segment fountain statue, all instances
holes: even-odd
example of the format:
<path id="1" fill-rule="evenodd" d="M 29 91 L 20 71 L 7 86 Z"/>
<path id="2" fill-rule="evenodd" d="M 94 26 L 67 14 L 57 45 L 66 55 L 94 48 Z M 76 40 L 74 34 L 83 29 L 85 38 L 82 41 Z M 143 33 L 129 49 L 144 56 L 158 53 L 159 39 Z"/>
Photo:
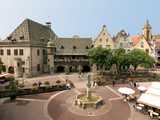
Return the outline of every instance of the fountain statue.
<path id="1" fill-rule="evenodd" d="M 95 95 L 92 95 L 91 84 L 91 78 L 89 74 L 87 77 L 88 80 L 87 83 L 86 87 L 87 85 L 86 92 L 85 94 L 82 93 L 76 96 L 75 102 L 75 106 L 76 105 L 84 109 L 87 108 L 97 108 L 98 106 L 103 104 L 103 100 L 101 96 L 98 96 L 94 94 Z"/>
<path id="2" fill-rule="evenodd" d="M 87 94 L 87 98 L 90 99 L 91 97 L 91 84 L 90 75 L 87 76 L 88 80 L 87 87 L 87 92 L 86 90 Z"/>

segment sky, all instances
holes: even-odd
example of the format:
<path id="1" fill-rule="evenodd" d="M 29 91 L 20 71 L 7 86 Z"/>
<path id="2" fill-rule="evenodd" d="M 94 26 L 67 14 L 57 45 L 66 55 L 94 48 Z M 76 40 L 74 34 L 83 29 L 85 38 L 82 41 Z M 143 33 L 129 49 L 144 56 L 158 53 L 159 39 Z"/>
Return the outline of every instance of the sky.
<path id="1" fill-rule="evenodd" d="M 82 37 L 90 37 L 95 38 L 101 30 L 102 25 L 106 24 L 108 32 L 112 35 L 116 35 L 115 34 L 122 29 L 126 30 L 130 35 L 134 35 L 142 33 L 142 28 L 147 18 L 152 26 L 152 30 L 154 34 L 160 33 L 160 15 L 159 10 L 160 0 L 2 0 L 0 8 L 0 38 L 3 39 L 13 31 L 24 19 L 28 18 L 40 23 L 44 24 L 49 21 L 52 22 L 52 28 L 58 36 L 63 37 L 71 37 L 74 35 L 78 35 Z"/>

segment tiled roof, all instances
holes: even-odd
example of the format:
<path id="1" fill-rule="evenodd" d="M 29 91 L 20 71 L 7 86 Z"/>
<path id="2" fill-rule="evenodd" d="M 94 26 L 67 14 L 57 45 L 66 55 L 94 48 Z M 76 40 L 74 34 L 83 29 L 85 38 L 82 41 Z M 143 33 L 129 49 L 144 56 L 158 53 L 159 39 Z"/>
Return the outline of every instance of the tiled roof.
<path id="1" fill-rule="evenodd" d="M 137 43 L 138 45 L 138 43 L 141 39 L 141 36 L 137 35 L 136 36 L 132 36 L 131 38 L 132 42 L 132 44 L 134 47 Z"/>
<path id="2" fill-rule="evenodd" d="M 66 54 L 70 53 L 75 54 L 86 54 L 88 50 L 86 49 L 89 48 L 92 44 L 92 39 L 90 38 L 57 38 L 55 41 L 56 50 L 57 54 Z"/>
<path id="3" fill-rule="evenodd" d="M 156 39 L 155 42 L 155 46 L 158 50 L 160 47 L 160 39 Z"/>
<path id="4" fill-rule="evenodd" d="M 13 40 L 17 42 L 21 42 L 28 41 L 32 44 L 30 45 L 35 45 L 41 43 L 47 43 L 50 38 L 50 36 L 51 36 L 53 40 L 55 36 L 56 36 L 54 32 L 51 30 L 50 29 L 50 28 L 45 25 L 43 25 L 39 23 L 33 21 L 29 19 L 25 19 L 9 36 L 4 40 L 1 42 L 11 42 L 9 41 Z"/>

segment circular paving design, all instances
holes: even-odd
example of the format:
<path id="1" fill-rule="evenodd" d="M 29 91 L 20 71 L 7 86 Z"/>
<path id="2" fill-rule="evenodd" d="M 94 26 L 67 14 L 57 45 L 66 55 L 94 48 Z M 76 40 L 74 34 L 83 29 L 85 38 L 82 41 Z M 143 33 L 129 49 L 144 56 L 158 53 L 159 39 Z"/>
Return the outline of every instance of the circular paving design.
<path id="1" fill-rule="evenodd" d="M 108 89 L 104 87 L 100 87 L 102 88 L 97 88 L 95 89 L 93 94 L 96 94 L 101 96 L 104 100 L 105 104 L 97 109 L 86 109 L 84 110 L 74 105 L 74 100 L 76 95 L 78 94 L 77 91 L 85 92 L 84 91 L 83 89 L 79 90 L 74 90 L 66 91 L 58 95 L 54 98 L 48 103 L 48 113 L 50 117 L 54 120 L 128 120 L 128 119 L 130 115 L 130 109 L 128 104 L 122 101 L 119 96 L 118 96 Z"/>

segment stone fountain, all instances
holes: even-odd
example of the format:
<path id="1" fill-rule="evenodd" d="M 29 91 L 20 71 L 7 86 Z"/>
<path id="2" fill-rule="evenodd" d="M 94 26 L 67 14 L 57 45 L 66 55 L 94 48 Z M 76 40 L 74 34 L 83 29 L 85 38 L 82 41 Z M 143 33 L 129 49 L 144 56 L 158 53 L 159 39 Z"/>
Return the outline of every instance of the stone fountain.
<path id="1" fill-rule="evenodd" d="M 86 93 L 83 94 L 83 93 L 76 96 L 75 103 L 75 105 L 79 106 L 79 107 L 84 109 L 89 108 L 99 108 L 97 107 L 103 104 L 103 100 L 101 96 L 98 96 L 94 94 L 92 94 L 91 86 L 91 82 L 90 75 L 87 76 L 88 81 L 86 87 Z"/>

